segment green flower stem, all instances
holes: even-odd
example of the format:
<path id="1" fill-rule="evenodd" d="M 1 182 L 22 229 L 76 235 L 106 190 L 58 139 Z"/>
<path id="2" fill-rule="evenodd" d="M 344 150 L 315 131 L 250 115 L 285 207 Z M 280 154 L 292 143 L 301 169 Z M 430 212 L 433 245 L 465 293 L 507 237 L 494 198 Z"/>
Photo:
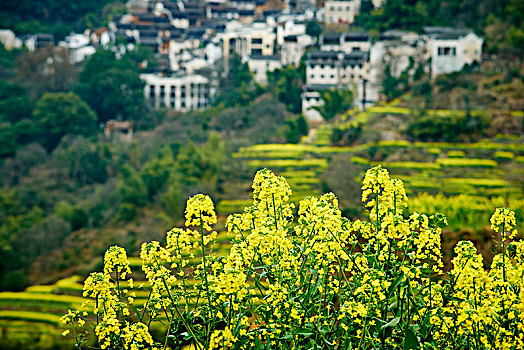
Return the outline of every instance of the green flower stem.
<path id="1" fill-rule="evenodd" d="M 187 323 L 185 319 L 180 313 L 175 302 L 170 290 L 164 277 L 161 277 L 169 297 L 171 299 L 173 306 L 173 308 L 178 315 L 181 320 L 186 328 L 191 334 L 194 340 L 198 350 L 199 348 L 200 350 L 198 339 L 194 333 L 192 329 Z M 173 316 L 172 320 L 174 318 L 174 314 Z M 167 336 L 169 335 L 168 333 Z"/>

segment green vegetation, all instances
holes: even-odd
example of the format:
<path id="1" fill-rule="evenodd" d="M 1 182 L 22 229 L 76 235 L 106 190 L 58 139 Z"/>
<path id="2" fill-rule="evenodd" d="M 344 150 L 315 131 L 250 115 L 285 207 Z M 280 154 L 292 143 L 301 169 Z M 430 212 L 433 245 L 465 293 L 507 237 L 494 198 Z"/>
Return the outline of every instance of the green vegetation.
<path id="1" fill-rule="evenodd" d="M 94 55 L 89 58 L 84 67 L 75 90 L 91 107 L 97 113 L 99 122 L 104 122 L 110 119 L 129 119 L 137 121 L 144 113 L 144 99 L 143 88 L 145 84 L 139 77 L 137 66 L 127 55 L 121 59 L 117 60 L 114 52 L 102 49 L 97 51 Z"/>
<path id="2" fill-rule="evenodd" d="M 301 60 L 298 69 L 291 66 L 285 67 L 281 69 L 277 69 L 272 72 L 268 72 L 268 89 L 273 91 L 273 92 L 280 102 L 286 105 L 287 110 L 292 113 L 298 114 L 301 113 L 302 107 L 302 100 L 301 96 L 303 87 L 305 82 L 305 61 Z"/>
<path id="3" fill-rule="evenodd" d="M 345 216 L 352 219 L 364 216 L 360 203 L 362 175 L 369 166 L 383 164 L 395 176 L 404 180 L 411 195 L 409 211 L 446 213 L 450 226 L 444 233 L 443 253 L 451 257 L 451 243 L 463 236 L 482 243 L 481 253 L 490 260 L 494 249 L 487 242 L 489 216 L 494 207 L 513 207 L 522 231 L 524 160 L 522 93 L 523 69 L 518 64 L 523 46 L 517 46 L 522 25 L 515 0 L 497 2 L 415 1 L 415 7 L 406 8 L 407 1 L 394 0 L 380 10 L 373 11 L 368 0 L 361 4 L 368 7 L 358 19 L 363 27 L 373 29 L 419 29 L 423 25 L 466 25 L 485 35 L 487 51 L 498 58 L 431 81 L 423 74 L 414 78 L 402 77 L 387 80 L 389 103 L 362 110 L 351 109 L 349 91 L 326 91 L 320 112 L 330 121 L 305 137 L 309 130 L 305 119 L 299 115 L 305 67 L 286 67 L 269 74 L 267 89 L 257 84 L 246 66 L 234 59 L 210 110 L 183 114 L 152 110 L 145 102 L 138 63 L 144 59 L 154 65 L 153 53 L 142 47 L 116 60 L 113 52 L 100 50 L 79 68 L 62 59 L 67 53 L 59 47 L 36 52 L 0 50 L 0 286 L 1 290 L 21 290 L 29 284 L 37 284 L 18 294 L 0 293 L 0 325 L 8 336 L 1 348 L 21 348 L 20 342 L 35 343 L 34 348 L 60 347 L 60 341 L 47 336 L 56 331 L 56 317 L 78 302 L 86 274 L 101 267 L 101 254 L 110 245 L 119 244 L 135 255 L 130 262 L 137 268 L 141 262 L 137 255 L 142 240 L 163 240 L 161 233 L 181 222 L 185 199 L 196 192 L 208 192 L 217 205 L 220 232 L 227 214 L 237 212 L 250 203 L 251 178 L 257 168 L 270 167 L 288 179 L 295 205 L 304 197 L 333 191 L 339 196 L 339 206 Z M 4 27 L 51 30 L 60 38 L 64 23 L 88 23 L 95 27 L 121 8 L 116 3 L 103 9 L 97 4 L 63 4 L 65 9 L 76 8 L 55 27 L 39 19 L 0 16 Z M 98 127 L 106 120 L 116 118 L 135 121 L 134 140 L 129 144 L 104 138 Z M 224 256 L 233 237 L 221 232 L 211 251 L 217 257 Z M 76 10 L 92 6 L 98 15 L 72 18 Z M 148 292 L 137 291 L 137 305 L 144 305 Z M 322 28 L 311 21 L 307 30 L 317 36 Z M 0 5 L 0 12 L 15 4 L 8 1 Z M 135 273 L 136 284 L 145 278 L 139 271 Z M 412 22 L 410 16 L 415 14 L 425 17 Z M 463 11 L 451 19 L 448 11 Z M 29 330 L 42 336 L 35 340 Z M 62 279 L 75 273 L 81 277 Z M 480 16 L 463 16 L 464 11 Z M 52 74 L 42 75 L 47 66 Z M 23 1 L 19 9 L 29 6 Z"/>
<path id="4" fill-rule="evenodd" d="M 74 135 L 80 135 L 89 136 L 95 132 L 97 119 L 95 114 L 85 102 L 72 92 L 67 93 L 45 93 L 37 103 L 33 111 L 32 118 L 35 123 L 36 133 L 38 129 L 43 135 L 35 138 L 43 140 L 40 143 L 49 151 L 55 149 L 65 134 Z"/>
<path id="5" fill-rule="evenodd" d="M 125 9 L 122 2 L 111 0 L 95 0 L 86 2 L 78 3 L 59 0 L 48 1 L 40 0 L 34 1 L 18 0 L 7 0 L 2 2 L 0 9 L 0 27 L 11 29 L 20 34 L 47 33 L 53 33 L 58 41 L 69 34 L 72 29 L 80 33 L 86 27 L 95 28 L 107 25 L 108 19 L 115 14 L 122 13 Z"/>
<path id="6" fill-rule="evenodd" d="M 332 119 L 337 115 L 349 109 L 353 106 L 354 95 L 352 91 L 348 89 L 338 89 L 334 88 L 332 89 L 328 89 L 322 92 L 321 96 L 324 103 L 320 106 L 315 107 L 324 118 L 324 119 L 328 121 Z"/>

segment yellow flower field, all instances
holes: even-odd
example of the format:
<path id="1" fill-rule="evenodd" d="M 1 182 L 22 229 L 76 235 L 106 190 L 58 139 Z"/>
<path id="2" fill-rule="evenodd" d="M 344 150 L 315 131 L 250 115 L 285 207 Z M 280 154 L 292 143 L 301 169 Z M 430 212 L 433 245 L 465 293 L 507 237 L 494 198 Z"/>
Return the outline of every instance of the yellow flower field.
<path id="1" fill-rule="evenodd" d="M 494 258 L 490 270 L 484 270 L 482 258 L 472 242 L 462 241 L 456 245 L 451 271 L 444 274 L 441 247 L 441 232 L 447 221 L 442 214 L 406 213 L 407 196 L 402 180 L 391 179 L 387 170 L 379 166 L 368 170 L 362 183 L 362 201 L 369 219 L 351 221 L 341 216 L 336 196 L 332 192 L 319 197 L 307 197 L 296 206 L 290 202 L 292 191 L 286 179 L 266 169 L 260 170 L 253 179 L 253 204 L 237 214 L 231 214 L 226 221 L 227 234 L 234 238 L 226 256 L 210 255 L 210 246 L 217 236 L 212 226 L 217 222 L 214 205 L 208 196 L 198 194 L 187 201 L 185 228 L 175 228 L 166 233 L 165 243 L 155 241 L 143 243 L 140 257 L 148 285 L 138 287 L 130 277 L 131 270 L 125 249 L 113 246 L 105 254 L 103 272 L 92 273 L 84 282 L 87 312 L 71 310 L 60 320 L 72 329 L 66 337 L 74 337 L 78 347 L 85 348 L 95 339 L 100 348 L 125 349 L 379 349 L 518 349 L 524 348 L 524 242 L 514 240 L 517 235 L 515 213 L 507 208 L 497 208 L 490 221 L 499 252 Z M 147 301 L 135 304 L 136 292 L 147 292 Z M 152 328 L 163 322 L 162 335 Z"/>

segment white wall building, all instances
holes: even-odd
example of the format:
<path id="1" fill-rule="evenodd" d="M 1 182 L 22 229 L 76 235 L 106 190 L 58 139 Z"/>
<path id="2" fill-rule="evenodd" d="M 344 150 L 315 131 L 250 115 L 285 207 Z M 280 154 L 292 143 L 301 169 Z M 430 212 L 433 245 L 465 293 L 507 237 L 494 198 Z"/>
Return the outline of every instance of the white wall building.
<path id="1" fill-rule="evenodd" d="M 267 84 L 267 72 L 271 72 L 277 69 L 282 67 L 282 65 L 279 58 L 274 56 L 250 56 L 247 61 L 249 68 L 254 74 L 254 78 L 258 83 L 263 84 Z"/>
<path id="2" fill-rule="evenodd" d="M 459 71 L 463 69 L 464 65 L 482 61 L 481 60 L 483 39 L 479 37 L 469 30 L 449 28 L 427 27 L 425 31 L 427 35 L 427 48 L 428 52 L 431 56 L 431 72 L 433 77 L 442 74 Z"/>
<path id="3" fill-rule="evenodd" d="M 277 44 L 281 46 L 284 42 L 285 37 L 290 36 L 298 36 L 306 34 L 306 26 L 305 22 L 303 23 L 298 23 L 291 19 L 287 19 L 286 21 L 276 27 L 277 39 Z"/>
<path id="4" fill-rule="evenodd" d="M 222 46 L 219 41 L 220 40 L 213 40 L 207 44 L 205 49 L 206 51 L 206 57 L 209 64 L 212 65 L 222 58 L 223 54 L 222 53 Z"/>
<path id="5" fill-rule="evenodd" d="M 358 15 L 360 10 L 361 0 L 326 0 L 324 8 L 324 23 L 353 23 L 356 15 Z"/>
<path id="6" fill-rule="evenodd" d="M 221 35 L 224 59 L 228 59 L 231 55 L 236 54 L 240 55 L 241 57 L 254 55 L 259 56 L 273 56 L 275 52 L 275 47 L 276 35 L 274 27 L 270 26 L 265 23 L 256 22 L 250 25 L 243 26 L 235 30 L 226 30 L 226 32 Z"/>
<path id="7" fill-rule="evenodd" d="M 302 109 L 305 116 L 312 110 L 314 106 L 320 106 L 323 102 L 321 95 L 322 91 L 330 88 L 347 89 L 354 90 L 356 94 L 355 97 L 356 102 L 362 100 L 364 95 L 363 85 L 369 81 L 370 76 L 369 53 L 361 51 L 354 51 L 349 53 L 329 51 L 317 51 L 309 54 L 306 64 L 306 86 L 302 96 Z M 370 102 L 366 89 L 366 101 Z"/>
<path id="8" fill-rule="evenodd" d="M 1 29 L 0 32 L 0 41 L 8 51 L 16 47 L 20 47 L 20 44 L 17 44 L 15 33 L 8 29 Z"/>
<path id="9" fill-rule="evenodd" d="M 141 74 L 141 79 L 147 83 L 144 89 L 146 99 L 150 101 L 155 108 L 166 107 L 166 108 L 184 112 L 192 110 L 202 109 L 208 106 L 210 102 L 210 88 L 209 79 L 200 75 L 191 75 L 167 77 L 163 77 L 152 74 Z"/>
<path id="10" fill-rule="evenodd" d="M 354 52 L 350 53 L 318 51 L 309 54 L 306 67 L 306 84 L 309 86 L 329 86 L 333 87 L 348 86 L 363 80 L 369 78 L 369 60 L 368 53 L 364 52 Z"/>

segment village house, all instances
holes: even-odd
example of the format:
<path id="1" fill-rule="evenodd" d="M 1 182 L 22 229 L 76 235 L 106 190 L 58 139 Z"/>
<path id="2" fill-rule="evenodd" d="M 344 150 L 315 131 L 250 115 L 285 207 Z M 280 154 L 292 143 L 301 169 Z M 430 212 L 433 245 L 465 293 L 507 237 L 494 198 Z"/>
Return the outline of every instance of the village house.
<path id="1" fill-rule="evenodd" d="M 275 53 L 275 42 L 276 36 L 274 28 L 268 25 L 264 22 L 254 22 L 253 24 L 246 26 L 240 25 L 234 29 L 232 28 L 221 35 L 223 49 L 224 59 L 228 59 L 231 55 L 236 54 L 242 57 L 254 55 L 259 56 L 273 56 Z"/>
<path id="2" fill-rule="evenodd" d="M 78 64 L 84 61 L 88 57 L 94 54 L 96 51 L 95 47 L 91 45 L 91 41 L 89 36 L 84 34 L 70 34 L 72 35 L 66 36 L 65 40 L 60 42 L 59 46 L 68 48 L 71 56 L 71 60 L 74 64 Z"/>
<path id="3" fill-rule="evenodd" d="M 309 86 L 329 86 L 333 87 L 342 86 L 347 86 L 369 78 L 369 53 L 357 51 L 349 53 L 328 51 L 317 51 L 309 54 L 306 64 L 306 84 Z"/>
<path id="4" fill-rule="evenodd" d="M 356 16 L 359 14 L 361 1 L 359 0 L 326 0 L 324 7 L 324 21 L 326 24 L 345 23 L 353 23 Z"/>
<path id="5" fill-rule="evenodd" d="M 363 82 L 369 80 L 370 69 L 369 60 L 369 53 L 360 50 L 357 50 L 347 53 L 340 51 L 320 51 L 312 52 L 308 55 L 306 63 L 306 85 L 302 97 L 302 108 L 304 113 L 308 113 L 315 106 L 322 105 L 321 92 L 329 88 L 350 89 L 356 92 L 356 100 L 362 100 L 364 92 L 363 89 Z"/>
<path id="6" fill-rule="evenodd" d="M 467 64 L 471 64 L 475 62 L 480 63 L 481 59 L 483 39 L 479 37 L 470 30 L 444 27 L 425 27 L 424 32 L 427 38 L 427 50 L 431 58 L 431 73 L 433 77 L 442 74 L 459 71 Z"/>
<path id="7" fill-rule="evenodd" d="M 162 107 L 179 111 L 184 112 L 206 108 L 210 103 L 210 84 L 209 79 L 201 75 L 191 74 L 187 74 L 179 76 L 160 76 L 152 74 L 141 74 L 141 79 L 145 81 L 144 93 L 147 100 L 156 108 Z"/>

